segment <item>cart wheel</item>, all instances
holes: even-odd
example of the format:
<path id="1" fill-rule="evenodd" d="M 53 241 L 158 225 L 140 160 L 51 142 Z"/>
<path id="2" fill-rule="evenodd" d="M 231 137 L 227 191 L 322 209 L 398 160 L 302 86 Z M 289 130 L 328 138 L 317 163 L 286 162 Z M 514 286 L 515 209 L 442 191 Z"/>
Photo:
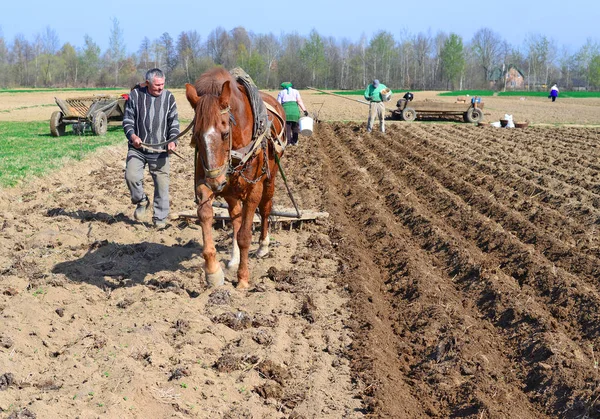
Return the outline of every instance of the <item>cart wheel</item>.
<path id="1" fill-rule="evenodd" d="M 62 111 L 56 111 L 52 113 L 50 120 L 50 131 L 52 136 L 57 137 L 65 135 L 65 129 L 66 125 L 63 121 L 63 117 L 64 115 Z"/>
<path id="2" fill-rule="evenodd" d="M 401 116 L 404 121 L 408 121 L 410 122 L 415 120 L 417 115 L 416 111 L 413 108 L 407 107 L 406 108 L 402 110 Z"/>
<path id="3" fill-rule="evenodd" d="M 107 117 L 105 113 L 100 111 L 95 113 L 92 119 L 92 129 L 95 134 L 100 136 L 104 136 L 107 131 Z"/>
<path id="4" fill-rule="evenodd" d="M 478 108 L 470 108 L 465 114 L 465 118 L 466 122 L 472 123 L 476 123 L 482 120 L 483 118 L 483 112 Z"/>

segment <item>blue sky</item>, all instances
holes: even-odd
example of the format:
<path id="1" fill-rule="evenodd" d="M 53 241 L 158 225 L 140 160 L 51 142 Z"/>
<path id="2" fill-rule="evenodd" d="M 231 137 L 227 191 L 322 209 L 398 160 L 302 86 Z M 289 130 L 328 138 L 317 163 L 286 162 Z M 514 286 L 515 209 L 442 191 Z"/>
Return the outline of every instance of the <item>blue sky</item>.
<path id="1" fill-rule="evenodd" d="M 549 0 L 495 1 L 452 1 L 430 0 L 426 1 L 394 0 L 381 2 L 310 0 L 279 2 L 270 0 L 240 1 L 165 0 L 162 7 L 153 5 L 154 1 L 124 0 L 104 0 L 97 2 L 74 2 L 68 3 L 44 0 L 4 1 L 0 15 L 0 33 L 10 45 L 18 33 L 31 42 L 49 26 L 57 35 L 61 45 L 68 42 L 77 47 L 84 46 L 84 35 L 88 34 L 103 51 L 108 47 L 113 18 L 118 19 L 123 33 L 127 52 L 136 52 L 146 35 L 152 42 L 167 31 L 175 41 L 182 31 L 197 30 L 203 42 L 210 32 L 219 26 L 228 31 L 237 26 L 243 26 L 250 32 L 277 35 L 295 33 L 304 36 L 314 29 L 323 36 L 356 41 L 364 34 L 369 40 L 375 32 L 382 30 L 389 31 L 397 41 L 404 35 L 415 35 L 421 32 L 435 35 L 438 31 L 458 33 L 467 43 L 477 30 L 485 27 L 491 29 L 515 47 L 521 47 L 528 36 L 538 34 L 553 39 L 560 50 L 564 45 L 572 52 L 577 51 L 589 39 L 600 42 L 600 0 L 577 0 L 567 1 Z M 81 11 L 73 10 L 80 4 Z"/>

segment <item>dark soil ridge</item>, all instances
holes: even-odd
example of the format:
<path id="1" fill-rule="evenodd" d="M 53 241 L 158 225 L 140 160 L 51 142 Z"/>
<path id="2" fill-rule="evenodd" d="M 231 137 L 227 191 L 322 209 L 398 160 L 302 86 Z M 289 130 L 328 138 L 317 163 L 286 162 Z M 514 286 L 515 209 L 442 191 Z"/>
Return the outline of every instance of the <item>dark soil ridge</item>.
<path id="1" fill-rule="evenodd" d="M 415 143 L 423 143 L 430 149 L 436 148 L 441 159 L 452 157 L 452 165 L 461 164 L 478 169 L 473 171 L 474 183 L 484 185 L 491 195 L 505 195 L 503 199 L 510 203 L 515 209 L 524 214 L 533 222 L 553 222 L 560 227 L 557 237 L 568 242 L 569 247 L 579 247 L 598 256 L 598 238 L 594 235 L 589 233 L 589 228 L 597 224 L 600 219 L 600 212 L 593 206 L 574 200 L 570 194 L 567 200 L 564 195 L 555 194 L 550 188 L 532 184 L 522 176 L 515 173 L 506 163 L 511 161 L 509 156 L 505 156 L 501 159 L 494 159 L 489 163 L 484 162 L 485 151 L 494 144 L 489 142 L 486 148 L 481 146 L 482 159 L 478 160 L 468 157 L 463 157 L 468 145 L 451 151 L 447 149 L 448 144 L 442 137 L 432 144 L 413 134 L 410 139 L 415 138 Z M 544 206 L 537 205 L 536 202 L 544 202 Z M 564 185 L 556 187 L 563 191 Z M 595 194 L 591 194 L 592 198 L 596 199 Z M 489 180 L 503 180 L 501 182 Z M 473 146 L 474 150 L 479 146 Z"/>
<path id="2" fill-rule="evenodd" d="M 374 394 L 379 403 L 372 406 L 376 413 L 393 416 L 394 392 L 385 386 L 399 380 L 408 385 L 421 414 L 437 416 L 475 416 L 483 413 L 523 417 L 543 415 L 569 417 L 588 414 L 594 410 L 596 387 L 584 384 L 596 381 L 594 362 L 586 347 L 596 344 L 598 295 L 593 288 L 596 256 L 575 251 L 567 257 L 563 251 L 551 252 L 551 261 L 546 254 L 547 247 L 565 250 L 561 242 L 552 238 L 556 232 L 551 225 L 536 226 L 510 207 L 510 193 L 490 199 L 482 199 L 493 187 L 494 172 L 490 171 L 486 189 L 465 179 L 476 179 L 476 166 L 469 172 L 467 164 L 454 167 L 451 153 L 465 147 L 459 135 L 446 135 L 448 163 L 440 166 L 443 154 L 434 142 L 439 126 L 420 125 L 415 135 L 411 135 L 414 129 L 391 127 L 385 136 L 366 134 L 360 125 L 320 126 L 318 146 L 325 148 L 318 157 L 333 164 L 325 173 L 327 181 L 336 185 L 343 198 L 330 198 L 343 204 L 343 210 L 336 208 L 337 221 L 345 227 L 353 220 L 363 227 L 358 230 L 364 239 L 349 233 L 345 241 L 349 259 L 355 261 L 352 267 L 357 316 L 370 320 L 374 313 L 363 313 L 372 301 L 377 301 L 380 328 L 367 321 L 357 329 L 361 341 L 378 342 L 377 333 L 393 332 L 395 337 L 397 370 L 404 372 L 390 380 L 389 370 L 377 370 L 377 361 L 362 365 L 361 375 L 370 369 L 372 382 L 380 385 Z M 481 353 L 493 360 L 490 372 L 474 360 L 473 355 Z M 368 293 L 364 293 L 365 277 L 356 273 L 369 271 Z M 568 267 L 573 260 L 578 260 L 579 271 L 569 272 Z M 523 227 L 530 233 L 520 236 L 511 233 Z M 427 142 L 415 141 L 424 132 L 430 135 Z M 358 358 L 374 348 L 368 347 L 355 353 Z M 464 380 L 474 368 L 477 379 Z M 472 160 L 477 160 L 478 154 L 469 149 Z M 540 237 L 542 244 L 526 238 Z M 388 307 L 394 309 L 389 314 L 381 310 Z M 580 310 L 570 310 L 574 303 Z M 479 321 L 469 325 L 471 318 Z M 498 399 L 491 395 L 504 394 Z"/>

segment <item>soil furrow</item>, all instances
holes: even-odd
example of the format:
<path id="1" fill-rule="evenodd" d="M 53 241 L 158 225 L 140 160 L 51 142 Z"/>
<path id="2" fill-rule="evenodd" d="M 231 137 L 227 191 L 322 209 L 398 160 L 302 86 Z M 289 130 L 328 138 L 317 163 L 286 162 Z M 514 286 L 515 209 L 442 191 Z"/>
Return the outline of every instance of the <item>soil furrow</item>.
<path id="1" fill-rule="evenodd" d="M 409 268 L 405 262 L 401 262 L 401 268 L 396 264 L 388 263 L 389 267 L 392 271 L 409 272 L 411 278 L 409 282 L 411 285 L 407 287 L 407 295 L 413 296 L 418 295 L 417 301 L 411 301 L 411 306 L 424 307 L 421 312 L 415 314 L 417 319 L 422 318 L 424 315 L 432 318 L 433 323 L 436 324 L 440 320 L 433 314 L 440 305 L 451 310 L 455 304 L 462 305 L 461 302 L 472 298 L 473 300 L 481 299 L 481 295 L 466 297 L 466 295 L 450 297 L 451 295 L 456 294 L 456 290 L 449 289 L 447 285 L 453 283 L 446 275 L 444 271 L 434 274 L 439 263 L 434 263 L 438 256 L 434 256 L 427 269 L 427 274 L 416 272 Z M 460 337 L 460 344 L 453 348 L 452 352 L 458 353 L 451 357 L 451 362 L 438 367 L 442 370 L 435 370 L 436 374 L 440 374 L 448 379 L 452 372 L 456 373 L 461 367 L 469 369 L 468 365 L 479 365 L 478 360 L 461 357 L 462 347 L 464 345 L 469 348 L 464 352 L 469 352 L 473 353 L 472 345 L 465 345 L 463 342 L 463 337 L 468 343 L 470 339 L 470 334 L 463 330 Z M 505 363 L 511 364 L 507 359 L 515 356 L 513 355 L 508 356 L 503 354 L 510 345 L 507 341 L 504 341 L 498 334 L 491 334 L 486 337 L 479 337 L 479 339 L 488 342 L 496 342 L 499 346 L 493 348 L 501 348 L 497 353 L 489 347 L 485 348 L 480 348 L 478 352 L 482 351 L 484 359 L 487 356 L 494 358 L 495 362 L 500 364 Z M 429 344 L 429 351 L 432 351 L 431 347 L 439 348 L 449 344 L 457 339 L 453 335 L 460 326 L 470 322 L 463 317 L 459 316 L 460 321 L 456 321 L 454 325 L 443 324 L 442 333 L 437 328 L 433 334 L 438 337 L 434 342 Z M 406 235 L 406 232 L 403 233 L 393 228 L 393 223 L 386 224 L 386 234 L 379 233 L 383 236 L 378 241 L 374 240 L 372 246 L 376 249 L 381 248 L 382 252 L 386 249 L 394 249 L 394 239 L 398 236 Z M 351 153 L 346 153 L 340 152 L 340 154 L 353 155 L 359 155 L 363 157 L 363 160 L 370 160 L 371 163 L 362 161 L 359 167 L 366 167 L 370 170 L 374 167 L 373 164 L 374 159 L 369 159 L 368 150 L 353 149 Z M 412 368 L 411 374 L 415 376 L 430 376 L 431 372 L 430 367 L 427 362 L 423 361 Z M 362 211 L 356 214 L 365 224 L 381 225 L 374 221 L 375 216 L 371 212 L 366 214 Z M 432 276 L 433 278 L 427 282 L 432 287 L 420 287 L 418 278 Z M 467 406 L 455 406 L 451 413 L 456 414 L 465 409 L 473 409 L 475 405 Z M 427 336 L 427 330 L 412 325 L 409 330 L 418 331 L 420 336 Z M 497 411 L 497 407 L 492 403 L 484 403 L 480 400 L 482 407 L 485 405 L 488 411 Z M 476 311 L 467 315 L 466 319 L 482 317 L 482 313 Z M 401 282 L 401 280 L 393 280 L 398 275 L 391 275 L 391 286 L 403 289 L 401 285 L 395 284 L 396 281 Z M 515 365 L 505 367 L 505 372 L 512 371 L 510 375 L 514 375 Z M 353 178 L 359 179 L 364 176 L 358 170 Z M 429 259 L 433 256 L 424 255 L 419 257 L 421 261 Z M 367 196 L 369 192 L 360 190 L 359 197 Z M 393 298 L 397 299 L 400 295 L 397 289 Z M 429 245 L 425 243 L 419 247 L 427 249 Z M 444 399 L 443 394 L 437 389 L 437 393 Z M 404 311 L 404 316 L 408 315 L 412 318 L 409 312 Z M 426 322 L 420 322 L 424 327 L 429 324 Z M 436 378 L 434 382 L 439 384 L 440 378 Z M 352 184 L 362 184 L 363 182 L 356 181 Z M 439 291 L 444 297 L 434 294 Z M 432 303 L 427 301 L 432 299 L 438 300 Z M 494 328 L 490 326 L 485 330 L 493 330 Z M 438 281 L 434 280 L 440 275 L 442 276 Z M 344 137 L 343 134 L 338 133 L 338 136 Z M 490 381 L 494 381 L 490 377 L 486 377 Z M 427 353 L 422 353 L 421 356 L 427 355 Z M 432 253 L 436 250 L 428 250 Z M 458 255 L 456 259 L 462 259 Z M 475 286 L 471 292 L 475 292 Z M 464 290 L 458 290 L 459 294 Z M 513 391 L 512 397 L 516 396 Z M 390 184 L 390 182 L 385 182 L 385 184 Z M 397 259 L 392 256 L 392 260 Z M 385 264 L 385 259 L 381 261 Z M 461 308 L 466 311 L 466 307 Z M 452 359 L 455 355 L 457 359 Z M 445 385 L 450 385 L 447 381 Z M 485 378 L 481 381 L 487 381 Z M 427 310 L 431 310 L 430 314 Z M 355 206 L 358 204 L 351 204 Z M 503 392 L 506 390 L 499 390 Z"/>
<path id="2" fill-rule="evenodd" d="M 574 394 L 570 394 L 568 397 L 550 402 L 548 399 L 545 403 L 553 403 L 554 414 L 555 413 L 566 406 L 570 403 L 578 404 L 579 400 L 578 396 Z M 472 262 L 471 262 L 467 262 L 466 268 L 462 274 L 465 275 L 465 271 L 466 273 L 465 279 L 467 276 L 470 282 L 474 278 L 479 280 L 479 273 L 475 272 L 473 268 L 481 264 Z M 533 316 L 529 313 L 525 313 L 524 316 L 525 318 L 534 319 L 533 321 L 534 323 L 538 322 L 540 324 L 544 325 L 545 321 L 542 319 L 550 314 L 541 309 L 541 315 Z M 418 238 L 424 235 L 430 235 L 437 231 L 441 228 L 438 225 L 438 228 L 431 228 L 425 227 L 425 233 L 417 228 L 415 235 Z M 522 340 L 520 345 L 524 351 L 523 356 L 524 358 L 530 356 L 531 354 L 524 350 L 528 346 L 522 342 L 526 342 L 528 338 L 527 336 L 524 336 Z M 369 161 L 378 160 L 381 162 L 385 157 L 385 150 L 380 156 L 382 160 L 371 158 L 361 163 L 370 169 L 375 166 L 369 166 Z M 449 244 L 450 240 L 439 237 L 438 238 L 432 242 L 440 242 L 442 243 L 442 247 L 452 245 Z M 428 185 L 424 186 L 420 185 L 414 190 L 421 192 L 426 189 L 434 189 L 434 185 Z M 535 368 L 527 374 L 527 383 L 531 384 L 531 376 L 538 376 Z M 461 256 L 456 257 L 456 259 L 462 260 L 458 265 L 459 266 L 464 263 L 469 258 L 474 255 L 470 253 L 470 257 L 465 256 L 461 257 Z M 366 154 L 364 150 L 356 149 L 358 150 L 352 150 L 353 154 L 363 155 Z M 461 247 L 455 247 L 454 251 L 450 252 L 449 255 L 453 253 L 459 256 Z M 511 313 L 511 317 L 513 315 L 516 307 L 512 306 L 514 307 L 509 307 L 505 313 L 507 312 Z M 427 248 L 432 245 L 431 241 L 427 241 L 423 243 L 423 247 Z M 532 334 L 535 335 L 535 334 L 545 332 L 543 325 L 541 330 L 534 330 Z M 565 383 L 574 381 L 570 377 L 565 377 Z M 492 294 L 501 295 L 501 292 L 498 292 L 498 290 L 492 290 Z M 388 181 L 383 183 L 387 184 L 396 184 L 399 182 L 391 182 Z M 457 265 L 454 266 L 449 265 L 448 264 L 449 268 L 454 268 L 455 272 Z M 503 254 L 502 257 L 509 257 L 511 254 Z M 518 243 L 514 243 L 508 246 L 517 246 L 518 248 Z M 549 342 L 546 342 L 546 344 L 542 344 L 542 346 L 550 346 Z M 447 255 L 448 261 L 452 261 L 452 257 L 448 256 Z M 415 209 L 407 209 L 408 214 Z M 378 142 L 374 142 L 372 146 L 377 146 Z M 522 323 L 518 318 L 515 323 Z M 575 345 L 569 345 L 574 348 L 578 347 Z M 559 357 L 557 357 L 556 361 L 560 361 Z M 382 191 L 382 193 L 387 193 L 387 191 Z M 510 242 L 510 237 L 506 239 Z M 440 204 L 439 200 L 435 203 Z M 441 207 L 447 207 L 442 204 Z M 494 313 L 486 313 L 490 315 Z M 499 311 L 495 314 L 498 315 Z M 378 182 L 380 184 L 383 182 Z M 389 162 L 385 162 L 386 164 Z M 462 211 L 458 211 L 459 213 Z M 571 399 L 570 401 L 569 396 Z"/>
<path id="3" fill-rule="evenodd" d="M 441 183 L 444 187 L 459 196 L 470 206 L 477 209 L 479 213 L 498 223 L 506 230 L 512 232 L 524 243 L 534 245 L 536 249 L 550 261 L 568 272 L 586 275 L 589 282 L 597 285 L 600 278 L 600 261 L 597 257 L 578 252 L 573 252 L 571 243 L 560 242 L 556 239 L 558 232 L 563 231 L 564 223 L 559 230 L 548 230 L 546 225 L 546 230 L 541 230 L 524 216 L 503 204 L 501 196 L 495 196 L 492 200 L 489 193 L 469 183 L 469 168 L 456 164 L 444 169 L 445 159 L 439 157 L 437 153 L 426 150 L 417 143 L 413 142 L 405 146 L 403 141 L 390 144 L 390 149 L 396 150 L 414 164 Z M 575 230 L 585 236 L 585 230 L 580 226 L 576 226 Z M 572 237 L 573 231 L 567 231 L 568 236 Z M 490 189 L 495 189 L 493 184 Z"/>

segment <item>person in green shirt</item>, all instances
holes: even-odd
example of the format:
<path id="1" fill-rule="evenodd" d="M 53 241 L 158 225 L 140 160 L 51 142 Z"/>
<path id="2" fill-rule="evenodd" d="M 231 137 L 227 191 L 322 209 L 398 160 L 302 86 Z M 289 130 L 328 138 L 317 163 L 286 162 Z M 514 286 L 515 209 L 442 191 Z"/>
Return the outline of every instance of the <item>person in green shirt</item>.
<path id="1" fill-rule="evenodd" d="M 297 145 L 298 141 L 300 112 L 301 110 L 305 116 L 308 116 L 308 112 L 301 98 L 299 91 L 293 88 L 291 82 L 284 82 L 280 84 L 282 88 L 277 97 L 277 101 L 282 104 L 286 115 L 286 137 L 289 145 Z"/>
<path id="2" fill-rule="evenodd" d="M 379 119 L 380 123 L 380 129 L 383 134 L 385 131 L 385 110 L 384 99 L 380 93 L 384 90 L 389 90 L 384 84 L 380 83 L 378 79 L 376 79 L 370 84 L 369 84 L 365 90 L 364 95 L 365 99 L 369 101 L 369 113 L 367 125 L 367 132 L 371 132 L 375 118 Z"/>

